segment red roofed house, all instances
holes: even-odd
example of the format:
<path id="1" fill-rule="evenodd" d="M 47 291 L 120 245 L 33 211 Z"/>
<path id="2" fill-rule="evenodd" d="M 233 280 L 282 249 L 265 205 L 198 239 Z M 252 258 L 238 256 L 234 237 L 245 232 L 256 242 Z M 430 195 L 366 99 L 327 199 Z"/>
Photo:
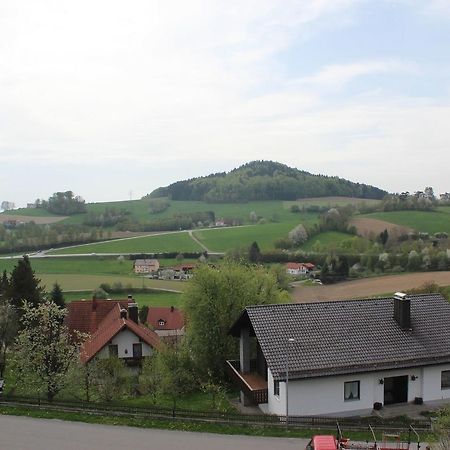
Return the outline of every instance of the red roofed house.
<path id="1" fill-rule="evenodd" d="M 158 335 L 153 331 L 138 323 L 138 308 L 131 298 L 125 301 L 99 300 L 83 301 L 76 301 L 69 304 L 67 322 L 69 329 L 90 333 L 90 336 L 81 348 L 81 361 L 86 364 L 95 357 L 104 358 L 115 356 L 125 360 L 128 365 L 136 365 L 146 356 L 150 356 L 160 343 Z"/>
<path id="2" fill-rule="evenodd" d="M 307 275 L 310 271 L 314 269 L 315 265 L 311 263 L 300 263 L 288 262 L 286 265 L 286 272 L 291 275 Z"/>
<path id="3" fill-rule="evenodd" d="M 170 342 L 176 342 L 178 338 L 183 336 L 185 331 L 185 319 L 183 313 L 178 309 L 173 307 L 148 307 L 147 323 L 163 341 Z"/>

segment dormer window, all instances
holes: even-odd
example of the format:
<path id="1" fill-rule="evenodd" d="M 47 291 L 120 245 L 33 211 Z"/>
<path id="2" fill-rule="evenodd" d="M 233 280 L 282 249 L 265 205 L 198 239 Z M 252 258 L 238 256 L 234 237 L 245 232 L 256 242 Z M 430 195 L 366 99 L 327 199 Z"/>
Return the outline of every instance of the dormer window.
<path id="1" fill-rule="evenodd" d="M 158 325 L 161 326 L 165 326 L 166 322 L 164 319 L 160 319 L 158 322 Z"/>

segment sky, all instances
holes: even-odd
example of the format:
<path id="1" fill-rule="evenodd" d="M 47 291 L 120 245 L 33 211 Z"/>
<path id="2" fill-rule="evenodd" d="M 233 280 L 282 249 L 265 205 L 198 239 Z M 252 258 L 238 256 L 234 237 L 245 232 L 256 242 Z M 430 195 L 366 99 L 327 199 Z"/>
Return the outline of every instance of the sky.
<path id="1" fill-rule="evenodd" d="M 230 170 L 252 160 L 273 160 L 316 174 L 332 175 L 377 186 L 392 192 L 421 190 L 430 184 L 438 194 L 450 190 L 450 0 L 127 0 L 0 0 L 0 200 L 12 201 L 18 206 L 70 189 L 90 202 L 135 199 L 177 180 Z"/>

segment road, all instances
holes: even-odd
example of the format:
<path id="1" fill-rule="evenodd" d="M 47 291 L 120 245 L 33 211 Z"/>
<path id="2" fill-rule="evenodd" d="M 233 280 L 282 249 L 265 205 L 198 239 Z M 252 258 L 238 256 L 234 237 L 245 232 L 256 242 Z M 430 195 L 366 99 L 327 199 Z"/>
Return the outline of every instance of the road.
<path id="1" fill-rule="evenodd" d="M 158 449 L 179 450 L 303 450 L 307 443 L 308 439 L 280 438 L 271 438 L 174 431 L 91 424 L 64 421 L 0 415 L 0 450 L 122 450 L 126 449 L 141 450 Z"/>

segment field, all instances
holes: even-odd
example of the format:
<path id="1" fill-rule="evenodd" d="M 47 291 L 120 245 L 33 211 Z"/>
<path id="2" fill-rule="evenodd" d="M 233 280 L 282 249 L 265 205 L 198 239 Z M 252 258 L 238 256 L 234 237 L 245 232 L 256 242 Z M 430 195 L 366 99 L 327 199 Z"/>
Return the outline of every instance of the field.
<path id="1" fill-rule="evenodd" d="M 443 207 L 438 209 L 437 211 L 402 211 L 382 212 L 363 215 L 361 217 L 376 219 L 412 228 L 420 232 L 436 233 L 437 232 L 445 232 L 450 233 L 450 208 Z"/>
<path id="2" fill-rule="evenodd" d="M 406 233 L 413 231 L 413 228 L 408 227 L 399 225 L 389 222 L 369 217 L 362 217 L 358 216 L 350 219 L 350 225 L 355 226 L 359 235 L 368 238 L 373 238 L 381 233 L 385 230 L 387 230 L 390 236 L 399 236 Z M 374 217 L 374 214 L 370 215 Z"/>
<path id="3" fill-rule="evenodd" d="M 53 283 L 58 282 L 64 291 L 71 290 L 81 291 L 86 290 L 91 291 L 103 283 L 113 284 L 119 282 L 124 286 L 139 288 L 143 287 L 181 291 L 185 289 L 185 283 L 177 281 L 152 280 L 135 275 L 132 270 L 133 261 L 125 260 L 121 263 L 115 258 L 85 257 L 60 257 L 56 258 L 30 258 L 31 265 L 37 277 L 41 279 L 47 290 L 51 290 Z M 6 271 L 10 273 L 17 263 L 17 259 L 0 259 L 0 272 Z M 164 260 L 160 262 L 164 266 L 168 266 L 178 263 L 173 259 Z M 182 262 L 193 262 L 187 259 Z"/>
<path id="4" fill-rule="evenodd" d="M 173 233 L 165 233 L 142 237 L 135 237 L 97 243 L 88 244 L 50 251 L 49 254 L 77 254 L 106 253 L 145 253 L 168 252 L 200 252 L 204 250 L 189 236 L 188 232 L 177 232 Z"/>
<path id="5" fill-rule="evenodd" d="M 262 250 L 274 249 L 274 240 L 283 237 L 287 237 L 288 232 L 299 223 L 306 225 L 310 225 L 317 221 L 317 215 L 308 213 L 295 214 L 296 221 L 279 223 L 270 223 L 240 227 L 226 228 L 219 228 L 208 230 L 194 231 L 194 236 L 208 248 L 212 252 L 225 252 L 230 249 L 239 247 L 250 246 L 255 240 Z"/>
<path id="6" fill-rule="evenodd" d="M 279 200 L 269 201 L 259 201 L 244 203 L 209 203 L 198 201 L 170 201 L 170 205 L 165 211 L 158 213 L 149 213 L 149 199 L 126 201 L 92 203 L 86 204 L 87 212 L 102 213 L 106 208 L 119 210 L 123 209 L 129 212 L 129 217 L 142 222 L 169 217 L 178 214 L 188 214 L 194 212 L 214 211 L 216 218 L 239 218 L 245 223 L 250 223 L 250 212 L 254 212 L 269 221 L 273 220 L 280 221 L 292 221 L 294 215 L 290 211 L 290 207 L 295 204 L 301 206 L 342 206 L 350 204 L 361 204 L 372 205 L 377 204 L 379 200 L 362 199 L 347 197 L 324 197 L 320 198 L 308 198 L 295 201 L 283 201 Z M 35 217 L 53 217 L 57 220 L 64 220 L 64 224 L 82 224 L 87 214 L 77 214 L 69 217 L 55 216 L 42 209 L 32 209 L 22 208 L 14 211 L 15 215 L 21 216 L 23 221 L 25 216 Z M 0 218 L 4 215 L 0 213 Z"/>
<path id="7" fill-rule="evenodd" d="M 365 199 L 350 197 L 324 197 L 320 198 L 306 198 L 291 202 L 285 202 L 289 207 L 295 204 L 301 207 L 304 206 L 323 206 L 330 207 L 352 205 L 362 205 L 373 206 L 379 204 L 381 200 L 369 199 Z"/>
<path id="8" fill-rule="evenodd" d="M 56 281 L 61 287 L 63 291 L 72 291 L 92 290 L 97 288 L 100 284 L 105 283 L 112 285 L 115 283 L 121 283 L 124 287 L 145 288 L 149 288 L 173 291 L 176 292 L 182 292 L 186 286 L 186 282 L 174 281 L 154 280 L 133 276 L 122 276 L 78 274 L 40 274 L 36 275 L 41 279 L 41 284 L 45 286 L 49 292 Z"/>
<path id="9" fill-rule="evenodd" d="M 54 216 L 48 215 L 44 216 L 32 215 L 28 216 L 15 214 L 0 214 L 0 223 L 3 223 L 9 221 L 25 222 L 29 222 L 34 221 L 36 224 L 41 225 L 49 224 L 63 221 L 67 217 L 63 216 Z"/>
<path id="10" fill-rule="evenodd" d="M 343 282 L 331 285 L 323 285 L 307 286 L 297 285 L 292 292 L 292 296 L 295 302 L 309 302 L 329 300 L 345 299 L 369 297 L 386 294 L 390 294 L 394 292 L 406 290 L 421 286 L 426 282 L 433 281 L 439 285 L 446 286 L 450 286 L 450 271 L 445 272 L 430 272 L 412 273 L 369 278 Z"/>
<path id="11" fill-rule="evenodd" d="M 325 248 L 329 251 L 340 249 L 353 248 L 355 241 L 361 246 L 366 245 L 371 245 L 366 240 L 360 237 L 345 233 L 333 231 L 327 231 L 314 236 L 301 246 L 302 250 L 309 251 L 313 251 L 316 247 L 320 246 L 320 250 L 325 249 Z"/>
<path id="12" fill-rule="evenodd" d="M 133 298 L 140 307 L 145 305 L 150 306 L 167 307 L 174 306 L 182 309 L 184 304 L 183 299 L 181 294 L 173 292 L 158 291 L 147 293 L 133 293 Z M 76 300 L 87 299 L 91 299 L 91 291 L 82 291 L 80 292 L 68 292 L 64 293 L 64 296 L 66 303 Z M 128 294 L 111 294 L 110 299 L 119 300 L 126 298 Z"/>

